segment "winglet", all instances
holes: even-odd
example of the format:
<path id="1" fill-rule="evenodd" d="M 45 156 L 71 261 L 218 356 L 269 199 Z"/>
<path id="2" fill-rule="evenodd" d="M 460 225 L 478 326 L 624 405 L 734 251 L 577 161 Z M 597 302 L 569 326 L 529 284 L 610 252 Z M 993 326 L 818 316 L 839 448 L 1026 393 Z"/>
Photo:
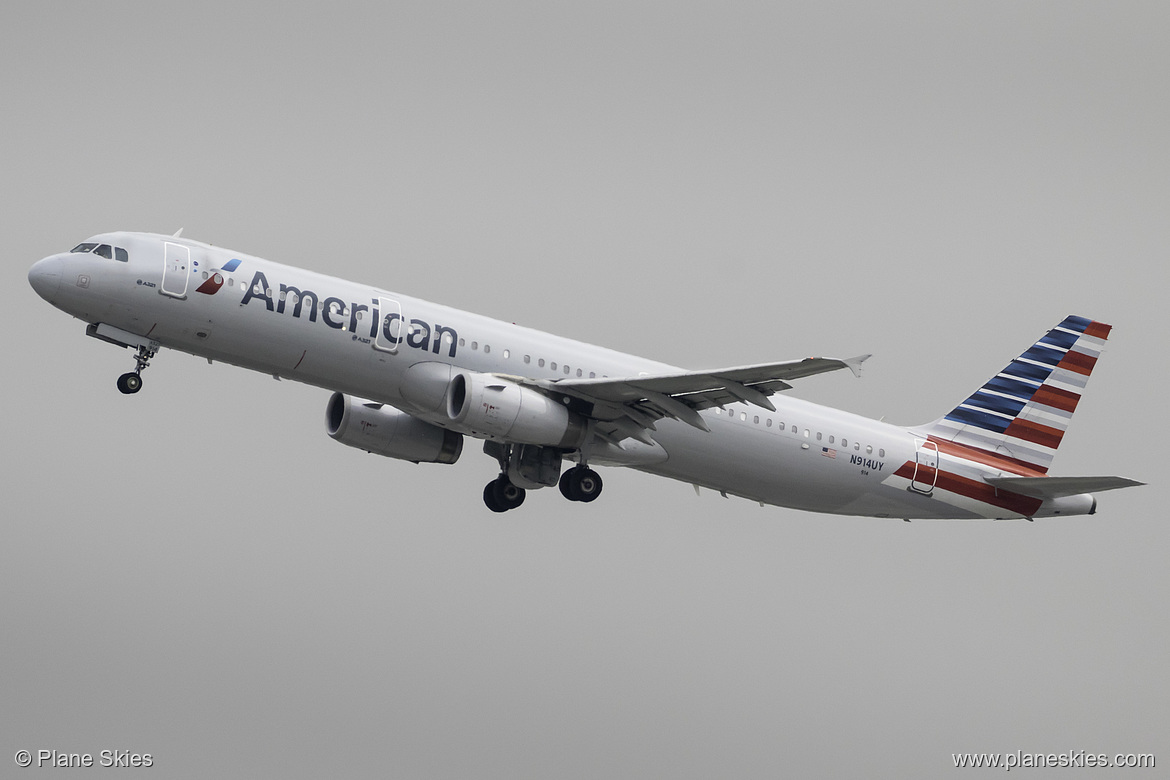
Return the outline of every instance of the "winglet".
<path id="1" fill-rule="evenodd" d="M 850 369 L 854 376 L 860 378 L 861 372 L 862 364 L 872 356 L 872 354 L 866 354 L 858 356 L 841 361 Z"/>

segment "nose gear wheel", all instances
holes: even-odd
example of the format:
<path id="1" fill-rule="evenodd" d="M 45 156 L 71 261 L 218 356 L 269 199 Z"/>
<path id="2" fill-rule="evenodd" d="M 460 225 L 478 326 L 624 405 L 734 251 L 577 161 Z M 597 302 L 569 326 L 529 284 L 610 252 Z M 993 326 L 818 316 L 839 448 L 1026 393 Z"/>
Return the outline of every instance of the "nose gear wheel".
<path id="1" fill-rule="evenodd" d="M 143 382 L 140 373 L 149 365 L 149 361 L 157 354 L 157 346 L 151 345 L 139 345 L 135 356 L 136 366 L 135 370 L 122 375 L 117 379 L 117 388 L 124 394 L 135 394 L 141 389 Z"/>

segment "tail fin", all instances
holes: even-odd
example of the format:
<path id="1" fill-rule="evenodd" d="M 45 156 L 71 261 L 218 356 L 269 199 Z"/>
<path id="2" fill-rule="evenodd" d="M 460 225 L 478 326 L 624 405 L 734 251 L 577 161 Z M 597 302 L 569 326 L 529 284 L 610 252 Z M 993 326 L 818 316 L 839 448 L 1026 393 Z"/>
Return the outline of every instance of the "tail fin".
<path id="1" fill-rule="evenodd" d="M 933 437 L 996 453 L 1015 461 L 1026 468 L 1046 473 L 1080 399 L 1089 376 L 1105 345 L 1111 326 L 1081 317 L 1070 315 L 952 411 L 918 431 Z"/>

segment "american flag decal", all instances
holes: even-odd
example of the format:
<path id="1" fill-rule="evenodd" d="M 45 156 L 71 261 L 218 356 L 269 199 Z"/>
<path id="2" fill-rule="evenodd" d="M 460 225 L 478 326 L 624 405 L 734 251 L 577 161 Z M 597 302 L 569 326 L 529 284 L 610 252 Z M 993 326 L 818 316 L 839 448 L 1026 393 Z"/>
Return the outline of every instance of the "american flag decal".
<path id="1" fill-rule="evenodd" d="M 837 450 L 826 447 L 822 447 L 822 455 L 831 459 L 835 459 L 837 455 Z"/>

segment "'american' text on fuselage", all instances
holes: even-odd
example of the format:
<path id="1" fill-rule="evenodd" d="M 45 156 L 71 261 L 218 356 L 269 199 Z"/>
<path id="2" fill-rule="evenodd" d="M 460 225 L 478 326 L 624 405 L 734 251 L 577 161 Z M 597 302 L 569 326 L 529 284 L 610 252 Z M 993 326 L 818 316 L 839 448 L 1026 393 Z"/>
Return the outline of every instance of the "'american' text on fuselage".
<path id="1" fill-rule="evenodd" d="M 432 325 L 417 319 L 411 319 L 408 324 L 399 312 L 390 312 L 384 318 L 380 315 L 378 298 L 371 298 L 371 306 L 348 302 L 336 297 L 320 298 L 315 292 L 281 284 L 279 300 L 274 302 L 270 292 L 271 288 L 263 272 L 257 270 L 240 303 L 244 306 L 253 299 L 263 300 L 268 311 L 284 315 L 289 295 L 295 299 L 291 314 L 292 318 L 300 318 L 303 308 L 308 300 L 308 321 L 317 322 L 317 312 L 320 307 L 322 322 L 329 327 L 357 334 L 360 312 L 371 312 L 369 338 L 378 339 L 379 322 L 381 326 L 381 336 L 386 342 L 397 345 L 404 343 L 410 347 L 439 354 L 443 341 L 448 343 L 448 357 L 455 358 L 458 345 L 458 336 L 455 329 L 436 324 Z M 345 315 L 348 311 L 348 323 Z"/>

